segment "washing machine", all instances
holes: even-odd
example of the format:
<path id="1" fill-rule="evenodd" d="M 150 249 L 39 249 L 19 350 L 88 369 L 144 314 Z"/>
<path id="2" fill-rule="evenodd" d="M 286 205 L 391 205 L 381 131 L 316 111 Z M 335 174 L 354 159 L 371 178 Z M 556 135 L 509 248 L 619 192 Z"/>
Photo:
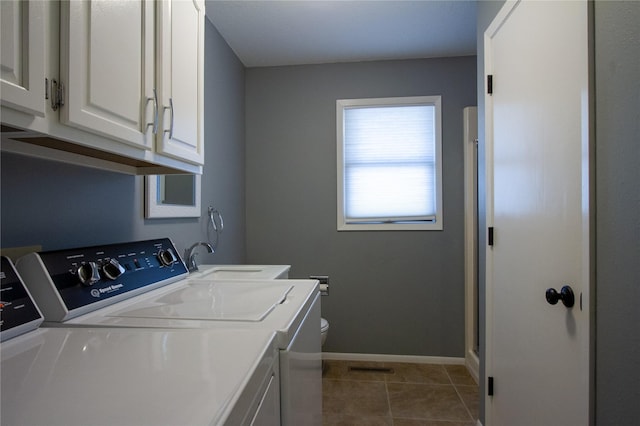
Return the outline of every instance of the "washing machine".
<path id="1" fill-rule="evenodd" d="M 213 330 L 68 327 L 42 328 L 43 316 L 9 260 L 3 257 L 0 271 L 1 381 L 1 409 L 3 425 L 56 425 L 73 426 L 96 425 L 228 425 L 279 424 L 279 410 L 277 349 L 273 333 L 262 330 L 247 330 L 235 332 Z"/>
<path id="2" fill-rule="evenodd" d="M 317 326 L 320 322 L 320 307 L 319 286 L 317 280 L 239 280 L 209 279 L 207 274 L 195 274 L 190 278 L 172 243 L 167 239 L 162 239 L 97 247 L 81 248 L 27 255 L 18 261 L 18 269 L 36 300 L 41 306 L 48 326 L 81 327 L 139 327 L 148 328 L 275 332 L 275 343 L 279 350 L 281 420 L 284 425 L 320 425 L 322 401 L 320 333 Z"/>

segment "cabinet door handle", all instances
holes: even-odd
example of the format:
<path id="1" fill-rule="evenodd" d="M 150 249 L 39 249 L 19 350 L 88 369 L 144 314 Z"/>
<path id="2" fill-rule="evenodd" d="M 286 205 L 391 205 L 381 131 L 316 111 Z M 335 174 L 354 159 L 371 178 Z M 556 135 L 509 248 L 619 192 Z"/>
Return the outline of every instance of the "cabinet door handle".
<path id="1" fill-rule="evenodd" d="M 59 82 L 55 79 L 51 79 L 51 107 L 53 111 L 57 111 L 58 108 L 65 105 L 64 98 L 64 86 L 62 82 Z"/>
<path id="2" fill-rule="evenodd" d="M 164 130 L 165 133 L 169 132 L 169 139 L 173 138 L 174 118 L 174 111 L 172 98 L 169 98 L 169 107 L 164 106 L 164 110 L 169 109 L 170 111 L 170 125 L 169 130 Z"/>
<path id="3" fill-rule="evenodd" d="M 147 100 L 147 104 L 149 101 L 153 101 L 154 107 L 154 116 L 153 123 L 147 123 L 146 127 L 152 126 L 152 132 L 154 135 L 157 134 L 158 118 L 158 105 L 157 92 L 155 88 L 153 90 L 153 96 L 152 98 L 148 97 Z"/>

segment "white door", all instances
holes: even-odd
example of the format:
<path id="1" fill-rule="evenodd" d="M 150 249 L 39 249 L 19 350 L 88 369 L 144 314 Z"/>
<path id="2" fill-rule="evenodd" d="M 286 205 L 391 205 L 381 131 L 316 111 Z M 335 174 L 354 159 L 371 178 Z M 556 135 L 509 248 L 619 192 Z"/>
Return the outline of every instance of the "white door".
<path id="1" fill-rule="evenodd" d="M 486 396 L 486 425 L 589 425 L 590 360 L 589 291 L 591 279 L 590 254 L 591 217 L 588 64 L 588 6 L 586 1 L 535 1 L 507 2 L 485 34 L 486 70 L 492 77 L 493 95 L 486 95 L 487 129 L 487 224 L 494 229 L 493 246 L 487 249 L 487 343 L 486 376 L 493 378 L 493 396 Z M 575 293 L 575 306 L 566 308 L 562 301 L 553 306 L 544 298 L 548 288 L 559 290 L 567 284 Z"/>
<path id="2" fill-rule="evenodd" d="M 205 13 L 204 0 L 166 0 L 159 3 L 158 12 L 158 55 L 157 74 L 159 95 L 162 108 L 162 129 L 158 135 L 157 152 L 198 164 L 204 164 L 203 135 L 204 88 L 203 83 L 204 61 L 204 19 Z"/>
<path id="3" fill-rule="evenodd" d="M 93 0 L 61 2 L 61 61 L 62 81 L 66 86 L 67 98 L 65 106 L 61 108 L 61 122 L 134 145 L 153 149 L 152 125 L 154 116 L 154 61 L 153 2 L 144 0 Z"/>
<path id="4" fill-rule="evenodd" d="M 45 3 L 37 0 L 26 1 L 12 0 L 2 0 L 0 4 L 0 16 L 2 33 L 0 51 L 1 59 L 0 66 L 1 72 L 0 82 L 1 104 L 24 112 L 43 117 L 45 112 Z"/>

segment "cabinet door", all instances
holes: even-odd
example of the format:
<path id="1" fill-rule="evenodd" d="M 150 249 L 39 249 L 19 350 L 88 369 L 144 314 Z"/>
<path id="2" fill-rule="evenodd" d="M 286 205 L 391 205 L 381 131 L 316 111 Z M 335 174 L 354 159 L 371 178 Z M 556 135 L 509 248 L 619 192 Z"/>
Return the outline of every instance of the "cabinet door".
<path id="1" fill-rule="evenodd" d="M 204 61 L 204 19 L 205 13 L 204 0 L 164 0 L 159 3 L 158 12 L 158 33 L 157 37 L 158 51 L 157 80 L 159 84 L 158 88 L 162 106 L 162 131 L 158 134 L 157 152 L 198 164 L 203 164 L 204 159 L 203 140 L 203 126 L 204 90 L 203 83 Z"/>
<path id="2" fill-rule="evenodd" d="M 65 2 L 61 3 L 61 80 L 66 86 L 67 99 L 65 106 L 61 108 L 61 122 L 69 125 L 148 149 L 153 147 L 152 125 L 154 114 L 153 86 L 154 80 L 154 3 L 150 0 L 91 0 Z"/>
<path id="3" fill-rule="evenodd" d="M 1 33 L 0 65 L 1 70 L 0 85 L 2 105 L 38 116 L 45 116 L 45 29 L 44 2 L 37 0 L 28 1 L 14 0 L 1 0 L 0 5 Z"/>

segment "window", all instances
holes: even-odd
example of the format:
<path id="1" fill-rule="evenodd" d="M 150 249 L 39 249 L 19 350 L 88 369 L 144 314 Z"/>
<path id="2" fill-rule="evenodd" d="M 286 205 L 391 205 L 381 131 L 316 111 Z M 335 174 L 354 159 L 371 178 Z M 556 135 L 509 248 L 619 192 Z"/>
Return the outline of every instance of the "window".
<path id="1" fill-rule="evenodd" d="M 419 97 L 337 100 L 338 230 L 442 230 L 441 115 L 441 96 Z"/>

